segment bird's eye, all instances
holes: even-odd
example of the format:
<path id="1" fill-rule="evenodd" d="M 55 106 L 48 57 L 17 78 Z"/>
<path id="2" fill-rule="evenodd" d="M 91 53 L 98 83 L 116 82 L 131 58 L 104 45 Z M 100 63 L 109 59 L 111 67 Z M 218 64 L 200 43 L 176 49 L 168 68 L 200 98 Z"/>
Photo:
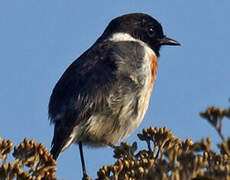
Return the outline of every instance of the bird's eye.
<path id="1" fill-rule="evenodd" d="M 152 37 L 155 35 L 155 31 L 154 31 L 153 27 L 149 27 L 151 28 L 148 28 L 148 35 Z"/>

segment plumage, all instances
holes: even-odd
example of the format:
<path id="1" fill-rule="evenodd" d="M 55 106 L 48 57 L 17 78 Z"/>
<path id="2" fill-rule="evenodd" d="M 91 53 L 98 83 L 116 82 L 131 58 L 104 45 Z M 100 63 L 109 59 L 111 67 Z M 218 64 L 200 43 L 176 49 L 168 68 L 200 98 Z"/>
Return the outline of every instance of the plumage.
<path id="1" fill-rule="evenodd" d="M 146 79 L 151 76 L 145 72 L 147 67 L 147 72 L 150 67 L 148 63 L 143 61 L 144 55 L 144 47 L 137 42 L 128 42 L 124 41 L 120 42 L 112 42 L 108 41 L 97 44 L 92 47 L 90 52 L 87 51 L 68 68 L 58 82 L 54 89 L 50 100 L 49 109 L 50 120 L 55 123 L 55 135 L 53 141 L 54 148 L 60 148 L 62 149 L 70 138 L 70 136 L 73 131 L 74 127 L 80 124 L 84 124 L 83 132 L 79 133 L 79 137 L 75 137 L 71 141 L 75 140 L 79 141 L 81 138 L 80 134 L 82 134 L 83 142 L 93 145 L 101 145 L 114 144 L 118 141 L 122 140 L 126 135 L 119 132 L 118 130 L 122 127 L 127 130 L 130 123 L 122 123 L 137 117 L 138 115 L 137 109 L 142 96 L 146 96 L 146 93 L 141 94 L 142 89 L 145 84 Z M 96 139 L 91 140 L 91 138 L 95 138 L 96 132 L 92 133 L 90 131 L 90 121 L 96 118 L 97 125 L 101 123 L 101 128 L 93 128 L 99 130 L 102 134 Z M 117 140 L 106 142 L 106 138 L 113 137 L 117 133 L 120 137 L 116 138 Z M 128 61 L 131 57 L 134 61 Z M 104 122 L 107 125 L 105 129 Z M 90 132 L 91 134 L 85 135 Z M 101 139 L 103 136 L 105 139 Z"/>
<path id="2" fill-rule="evenodd" d="M 121 16 L 112 20 L 102 35 L 91 47 L 70 65 L 61 77 L 55 86 L 51 95 L 49 105 L 49 114 L 50 120 L 55 126 L 51 152 L 56 160 L 60 153 L 74 143 L 78 143 L 80 150 L 84 177 L 87 177 L 84 161 L 82 148 L 82 144 L 86 144 L 92 146 L 113 146 L 126 137 L 139 126 L 147 110 L 157 70 L 157 60 L 159 56 L 159 50 L 162 45 L 180 45 L 176 41 L 168 38 L 164 35 L 161 25 L 154 19 L 148 15 L 140 13 L 136 13 Z"/>

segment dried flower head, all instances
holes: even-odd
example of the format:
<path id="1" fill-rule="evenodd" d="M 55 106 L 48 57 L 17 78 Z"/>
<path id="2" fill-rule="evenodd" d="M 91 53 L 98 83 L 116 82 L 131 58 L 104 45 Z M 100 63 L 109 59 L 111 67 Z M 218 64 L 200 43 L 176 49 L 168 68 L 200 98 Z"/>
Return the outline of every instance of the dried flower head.
<path id="1" fill-rule="evenodd" d="M 165 180 L 172 179 L 170 180 L 199 179 L 230 179 L 230 156 L 226 153 L 218 154 L 212 151 L 210 138 L 202 139 L 201 142 L 197 142 L 193 143 L 191 139 L 187 139 L 183 141 L 175 137 L 171 131 L 164 127 L 164 128 L 151 127 L 147 129 L 143 129 L 142 133 L 138 135 L 139 139 L 147 143 L 147 149 L 144 149 L 137 152 L 137 146 L 136 142 L 131 145 L 124 143 L 114 149 L 114 157 L 118 159 L 115 164 L 108 166 L 103 166 L 98 172 L 98 180 L 106 179 L 121 180 L 119 179 L 130 180 L 149 180 L 154 178 L 154 180 Z M 223 148 L 229 147 L 228 144 L 222 145 L 219 146 Z"/>
<path id="2" fill-rule="evenodd" d="M 14 161 L 7 163 L 7 158 L 8 154 L 12 151 L 13 143 L 9 140 L 2 140 L 0 137 L 0 160 L 4 159 L 0 167 L 0 179 L 9 180 L 16 179 L 14 178 L 21 180 L 55 180 L 55 171 L 56 171 L 55 167 L 56 163 L 52 156 L 42 144 L 38 144 L 36 143 L 32 140 L 29 141 L 25 138 L 23 142 L 21 142 L 19 146 L 15 146 L 14 149 L 13 155 L 15 159 Z"/>

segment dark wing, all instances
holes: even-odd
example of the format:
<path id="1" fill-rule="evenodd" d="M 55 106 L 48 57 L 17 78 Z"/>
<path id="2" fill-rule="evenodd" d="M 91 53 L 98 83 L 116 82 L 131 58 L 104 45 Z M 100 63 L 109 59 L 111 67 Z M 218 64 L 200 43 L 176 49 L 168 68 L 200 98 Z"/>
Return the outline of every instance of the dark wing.
<path id="1" fill-rule="evenodd" d="M 110 106 L 111 97 L 115 97 L 113 104 L 119 103 L 124 95 L 133 92 L 137 85 L 129 76 L 129 71 L 134 71 L 138 64 L 135 64 L 135 59 L 140 59 L 143 54 L 138 53 L 137 49 L 142 47 L 137 43 L 105 43 L 97 43 L 93 46 L 75 61 L 74 61 L 64 73 L 56 85 L 52 93 L 49 104 L 49 116 L 52 123 L 55 123 L 55 131 L 54 133 L 52 153 L 56 158 L 67 141 L 74 126 L 75 126 L 82 122 L 86 121 L 93 113 L 102 112 L 112 113 Z M 132 58 L 131 63 L 129 58 Z"/>

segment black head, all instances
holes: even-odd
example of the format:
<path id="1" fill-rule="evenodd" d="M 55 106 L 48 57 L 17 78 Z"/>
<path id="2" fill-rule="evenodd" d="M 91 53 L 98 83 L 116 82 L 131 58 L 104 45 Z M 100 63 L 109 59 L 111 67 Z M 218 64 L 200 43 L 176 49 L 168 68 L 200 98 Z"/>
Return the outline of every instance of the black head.
<path id="1" fill-rule="evenodd" d="M 155 52 L 159 57 L 159 51 L 161 46 L 164 45 L 180 45 L 178 42 L 165 36 L 161 25 L 159 22 L 150 16 L 146 14 L 140 13 L 134 13 L 132 14 L 127 14 L 116 18 L 111 21 L 100 39 L 104 39 L 107 38 L 115 33 L 126 33 L 130 34 L 133 38 L 142 40 L 144 42 L 150 46 Z"/>

